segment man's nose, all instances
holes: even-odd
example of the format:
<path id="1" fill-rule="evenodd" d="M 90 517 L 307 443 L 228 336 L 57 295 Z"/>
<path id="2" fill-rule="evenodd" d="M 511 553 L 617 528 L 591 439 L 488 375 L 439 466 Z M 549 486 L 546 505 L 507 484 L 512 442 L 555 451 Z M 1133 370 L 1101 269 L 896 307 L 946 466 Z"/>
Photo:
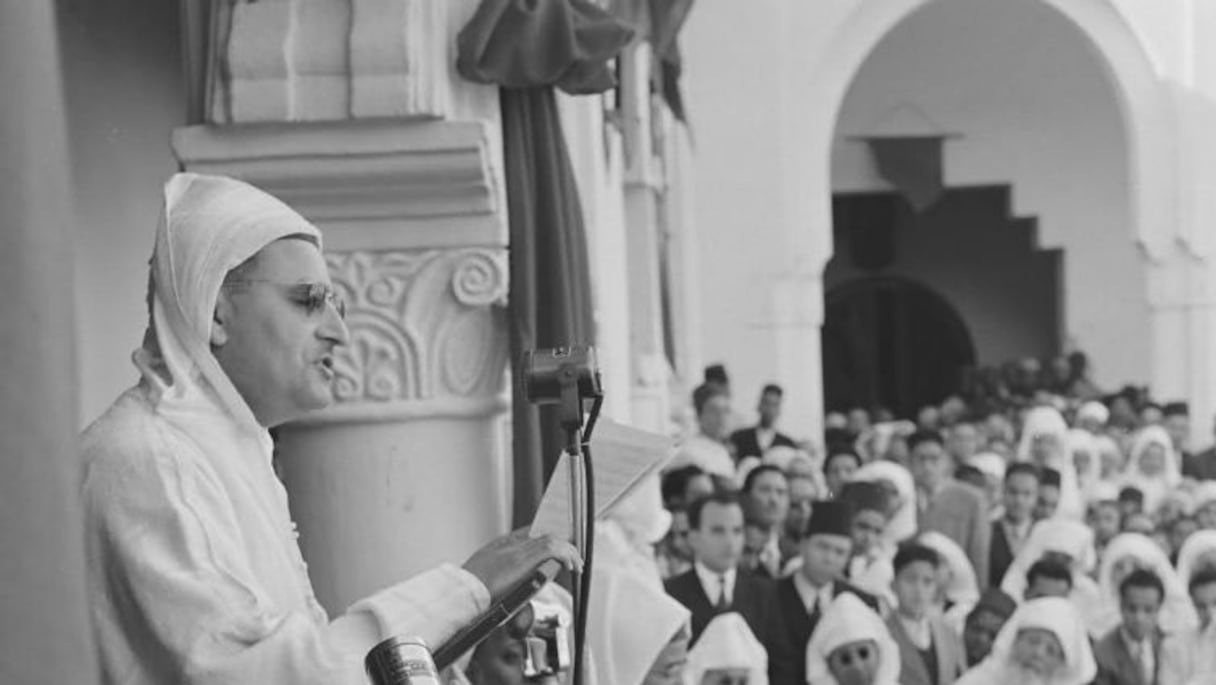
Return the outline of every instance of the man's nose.
<path id="1" fill-rule="evenodd" d="M 339 346 L 348 345 L 350 336 L 349 330 L 344 319 L 336 307 L 331 305 L 327 307 L 325 318 L 321 326 L 318 330 L 318 336 Z"/>

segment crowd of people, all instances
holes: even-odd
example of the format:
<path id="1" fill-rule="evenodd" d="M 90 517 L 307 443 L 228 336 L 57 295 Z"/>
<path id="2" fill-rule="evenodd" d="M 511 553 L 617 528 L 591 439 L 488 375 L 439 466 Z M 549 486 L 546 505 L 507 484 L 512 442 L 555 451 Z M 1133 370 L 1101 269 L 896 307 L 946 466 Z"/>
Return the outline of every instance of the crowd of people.
<path id="1" fill-rule="evenodd" d="M 723 369 L 711 367 L 692 397 L 696 421 L 665 470 L 660 491 L 670 524 L 647 560 L 637 555 L 638 570 L 663 577 L 662 592 L 648 588 L 656 615 L 680 617 L 651 649 L 667 659 L 651 675 L 679 671 L 678 644 L 688 651 L 684 675 L 636 682 L 852 685 L 1205 685 L 1216 679 L 1216 451 L 1191 452 L 1189 408 L 1179 401 L 1159 405 L 1133 387 L 1105 397 L 1086 378 L 1083 355 L 1074 355 L 1050 383 L 1028 363 L 992 392 L 956 396 L 920 411 L 915 421 L 897 421 L 885 411 L 854 408 L 827 416 L 823 451 L 778 431 L 783 389 L 769 384 L 760 395 L 755 422 L 737 415 Z"/>

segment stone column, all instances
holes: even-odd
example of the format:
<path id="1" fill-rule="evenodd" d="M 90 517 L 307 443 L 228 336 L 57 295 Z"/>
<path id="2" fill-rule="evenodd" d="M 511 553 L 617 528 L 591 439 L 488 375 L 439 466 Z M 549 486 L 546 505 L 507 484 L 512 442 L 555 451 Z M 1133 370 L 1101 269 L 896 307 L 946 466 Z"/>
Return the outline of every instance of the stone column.
<path id="1" fill-rule="evenodd" d="M 96 683 L 98 672 L 87 612 L 83 534 L 79 494 L 80 472 L 76 441 L 77 390 L 70 234 L 71 208 L 61 76 L 53 2 L 8 2 L 0 5 L 0 206 L 5 245 L 0 252 L 0 292 L 4 292 L 4 324 L 0 329 L 0 346 L 7 368 L 0 390 L 0 547 L 0 679 L 14 683 Z"/>
<path id="2" fill-rule="evenodd" d="M 278 431 L 278 459 L 318 598 L 331 611 L 340 611 L 357 598 L 445 560 L 460 563 L 479 545 L 507 529 L 510 507 L 506 323 L 507 241 L 494 90 L 460 82 L 453 72 L 455 31 L 477 3 L 472 0 L 263 0 L 235 5 L 215 50 L 229 79 L 212 80 L 211 125 L 181 129 L 175 134 L 174 148 L 185 169 L 244 178 L 289 203 L 323 230 L 325 254 L 335 286 L 347 300 L 351 344 L 340 350 L 333 407 Z"/>

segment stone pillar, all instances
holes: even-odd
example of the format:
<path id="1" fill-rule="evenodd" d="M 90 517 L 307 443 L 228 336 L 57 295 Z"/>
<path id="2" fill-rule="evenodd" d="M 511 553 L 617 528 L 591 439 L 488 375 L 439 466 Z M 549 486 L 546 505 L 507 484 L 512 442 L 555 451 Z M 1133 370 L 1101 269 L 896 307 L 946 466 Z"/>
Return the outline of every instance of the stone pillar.
<path id="1" fill-rule="evenodd" d="M 333 612 L 362 596 L 443 561 L 461 563 L 473 550 L 508 527 L 510 506 L 507 369 L 507 238 L 495 90 L 458 81 L 453 72 L 455 32 L 477 3 L 472 0 L 263 0 L 235 5 L 213 49 L 229 79 L 212 79 L 210 125 L 181 129 L 175 134 L 174 148 L 185 169 L 244 178 L 286 201 L 322 229 L 326 259 L 335 285 L 347 301 L 351 344 L 339 351 L 334 406 L 278 431 L 277 455 L 318 599 Z"/>
<path id="2" fill-rule="evenodd" d="M 0 179 L 0 225 L 4 228 L 5 246 L 0 252 L 0 289 L 4 294 L 5 325 L 0 328 L 0 349 L 8 366 L 0 389 L 0 547 L 0 679 L 14 683 L 96 683 L 98 672 L 87 612 L 83 534 L 78 490 L 81 477 L 77 452 L 77 392 L 70 228 L 72 205 L 68 178 L 66 137 L 54 5 L 46 2 L 10 2 L 0 5 Z"/>

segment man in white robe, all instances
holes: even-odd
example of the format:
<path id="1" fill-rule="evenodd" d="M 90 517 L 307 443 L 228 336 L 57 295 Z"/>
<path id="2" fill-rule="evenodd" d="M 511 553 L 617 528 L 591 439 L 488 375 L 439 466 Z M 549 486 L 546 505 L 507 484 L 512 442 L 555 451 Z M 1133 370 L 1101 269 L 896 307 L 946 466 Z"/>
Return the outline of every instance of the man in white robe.
<path id="1" fill-rule="evenodd" d="M 221 177 L 178 173 L 165 186 L 165 213 L 157 232 L 149 290 L 150 325 L 143 345 L 133 356 L 142 378 L 82 434 L 89 606 L 105 682 L 113 685 L 178 684 L 337 685 L 367 683 L 362 660 L 371 647 L 389 635 L 417 636 L 436 648 L 549 557 L 577 565 L 576 552 L 562 541 L 507 536 L 478 551 L 461 568 L 446 564 L 355 603 L 347 612 L 331 621 L 314 597 L 283 488 L 272 469 L 272 442 L 267 429 L 329 404 L 334 349 L 349 339 L 320 249 L 320 232 L 286 205 L 247 184 Z"/>

